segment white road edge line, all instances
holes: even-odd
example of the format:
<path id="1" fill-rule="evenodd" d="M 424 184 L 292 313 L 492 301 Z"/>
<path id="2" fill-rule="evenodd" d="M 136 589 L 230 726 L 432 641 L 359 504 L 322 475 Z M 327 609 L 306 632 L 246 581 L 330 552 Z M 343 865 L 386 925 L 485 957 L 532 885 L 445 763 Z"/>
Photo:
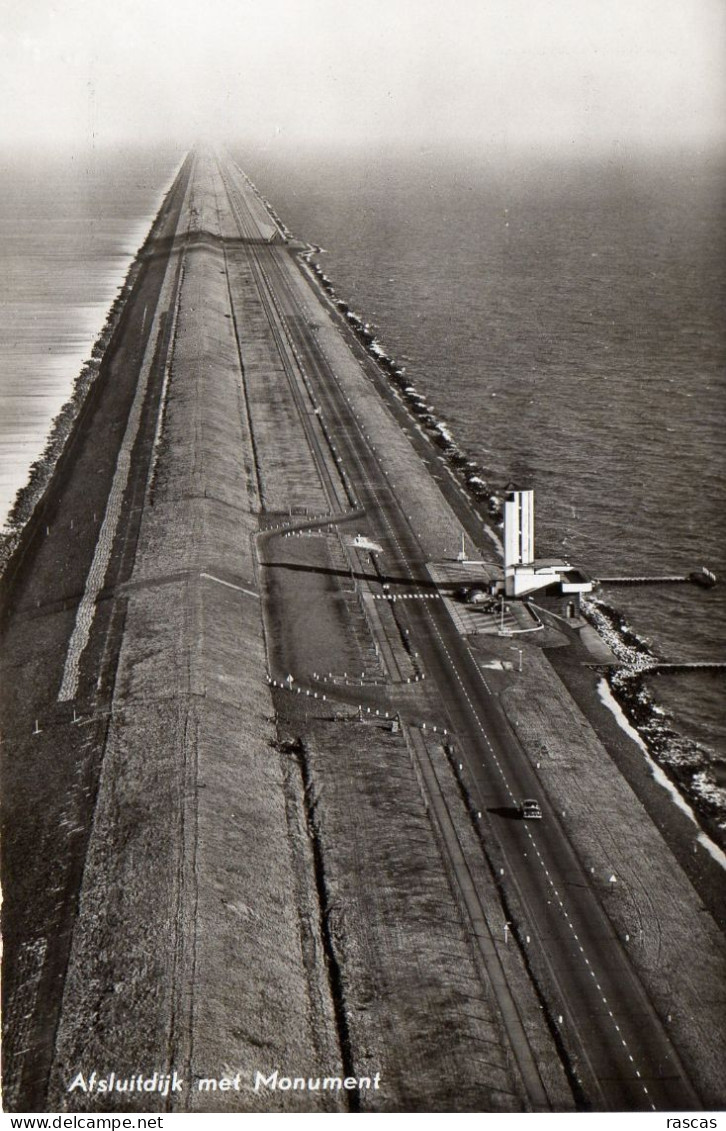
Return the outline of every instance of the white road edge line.
<path id="1" fill-rule="evenodd" d="M 223 580 L 215 576 L 202 571 L 199 576 L 203 578 L 211 580 L 219 584 L 240 592 L 259 600 L 259 594 L 255 592 L 229 582 Z"/>

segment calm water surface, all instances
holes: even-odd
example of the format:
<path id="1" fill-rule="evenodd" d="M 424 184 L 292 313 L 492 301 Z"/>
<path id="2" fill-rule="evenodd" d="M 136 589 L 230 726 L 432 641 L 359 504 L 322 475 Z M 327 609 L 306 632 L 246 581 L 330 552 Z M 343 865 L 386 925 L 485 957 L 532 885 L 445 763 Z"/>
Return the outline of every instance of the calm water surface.
<path id="1" fill-rule="evenodd" d="M 3 186 L 0 208 L 0 514 L 4 518 L 19 487 L 25 482 L 29 465 L 43 450 L 51 421 L 68 398 L 72 384 L 105 321 L 106 314 L 147 231 L 181 158 L 178 153 L 153 151 L 112 152 L 44 155 L 0 152 L 0 182 Z"/>

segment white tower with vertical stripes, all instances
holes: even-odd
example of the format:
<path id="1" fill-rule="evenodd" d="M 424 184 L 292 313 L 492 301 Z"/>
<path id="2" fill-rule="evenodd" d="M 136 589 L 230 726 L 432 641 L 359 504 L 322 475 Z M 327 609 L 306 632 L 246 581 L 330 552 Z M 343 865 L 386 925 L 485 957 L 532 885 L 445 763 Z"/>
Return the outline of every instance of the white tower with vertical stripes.
<path id="1" fill-rule="evenodd" d="M 505 552 L 504 558 L 505 574 L 510 572 L 515 565 L 530 565 L 535 561 L 534 542 L 534 491 L 513 491 L 505 502 L 504 516 Z"/>

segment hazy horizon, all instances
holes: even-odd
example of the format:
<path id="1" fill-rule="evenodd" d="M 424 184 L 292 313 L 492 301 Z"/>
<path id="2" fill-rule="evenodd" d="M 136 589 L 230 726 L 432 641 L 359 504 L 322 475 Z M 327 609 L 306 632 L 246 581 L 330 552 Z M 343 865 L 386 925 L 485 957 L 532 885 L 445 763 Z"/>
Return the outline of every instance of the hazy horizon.
<path id="1" fill-rule="evenodd" d="M 400 147 L 510 152 L 608 153 L 721 147 L 726 137 L 726 90 L 723 63 L 726 9 L 719 0 L 455 0 L 447 6 L 433 0 L 251 0 L 208 0 L 203 7 L 188 0 L 161 0 L 153 6 L 138 0 L 114 7 L 105 0 L 68 0 L 60 10 L 51 0 L 5 0 L 1 37 L 0 99 L 5 110 L 3 144 L 44 150 L 167 143 L 185 149 L 201 136 L 235 145 Z"/>

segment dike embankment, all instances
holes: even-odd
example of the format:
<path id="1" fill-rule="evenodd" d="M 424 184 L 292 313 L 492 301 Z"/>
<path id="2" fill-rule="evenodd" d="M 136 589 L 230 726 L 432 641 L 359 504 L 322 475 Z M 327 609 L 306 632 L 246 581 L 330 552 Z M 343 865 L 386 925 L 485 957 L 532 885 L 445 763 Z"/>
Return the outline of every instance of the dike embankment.
<path id="1" fill-rule="evenodd" d="M 144 307 L 155 308 L 166 269 L 174 258 L 174 238 L 192 164 L 186 161 L 159 214 L 140 258 L 131 270 L 135 280 L 123 308 L 123 324 L 112 337 L 79 418 L 71 425 L 72 411 L 65 415 L 55 437 L 65 441 L 61 463 L 52 475 L 30 521 L 23 528 L 4 582 L 0 656 L 0 726 L 4 738 L 0 754 L 2 778 L 3 1092 L 7 1107 L 22 1103 L 26 1110 L 38 1110 L 44 1096 L 77 896 L 96 791 L 107 719 L 106 687 L 113 677 L 116 639 L 121 628 L 122 602 L 109 619 L 110 601 L 102 598 L 96 609 L 96 632 L 88 652 L 80 696 L 69 707 L 58 700 L 69 636 L 99 538 L 129 412 L 136 395 L 139 357 L 146 352 L 149 322 L 144 329 Z M 146 474 L 142 446 L 130 469 L 124 537 L 116 543 L 106 582 L 111 589 L 124 576 L 137 532 L 135 499 Z M 148 396 L 153 407 L 157 373 L 153 365 Z M 41 468 L 32 489 L 40 489 L 51 465 Z M 83 725 L 73 723 L 82 714 Z"/>
<path id="2" fill-rule="evenodd" d="M 235 1110 L 227 1091 L 194 1091 L 197 1078 L 223 1078 L 253 1067 L 255 1050 L 274 1050 L 275 1060 L 314 1077 L 320 1064 L 335 1066 L 339 1060 L 333 1019 L 322 989 L 314 1002 L 301 951 L 295 876 L 280 759 L 276 758 L 254 551 L 259 505 L 223 252 L 196 232 L 223 235 L 224 205 L 211 170 L 201 157 L 181 223 L 189 235 L 161 428 L 154 441 L 152 492 L 146 495 L 134 567 L 126 586 L 126 615 L 102 769 L 66 983 L 50 1091 L 50 1107 L 61 1110 Z M 181 1095 L 89 1095 L 68 1085 L 84 1067 L 123 1078 L 142 1070 L 175 1071 L 186 1081 Z M 337 1108 L 340 1098 L 329 1093 L 309 1100 L 313 1109 Z"/>

